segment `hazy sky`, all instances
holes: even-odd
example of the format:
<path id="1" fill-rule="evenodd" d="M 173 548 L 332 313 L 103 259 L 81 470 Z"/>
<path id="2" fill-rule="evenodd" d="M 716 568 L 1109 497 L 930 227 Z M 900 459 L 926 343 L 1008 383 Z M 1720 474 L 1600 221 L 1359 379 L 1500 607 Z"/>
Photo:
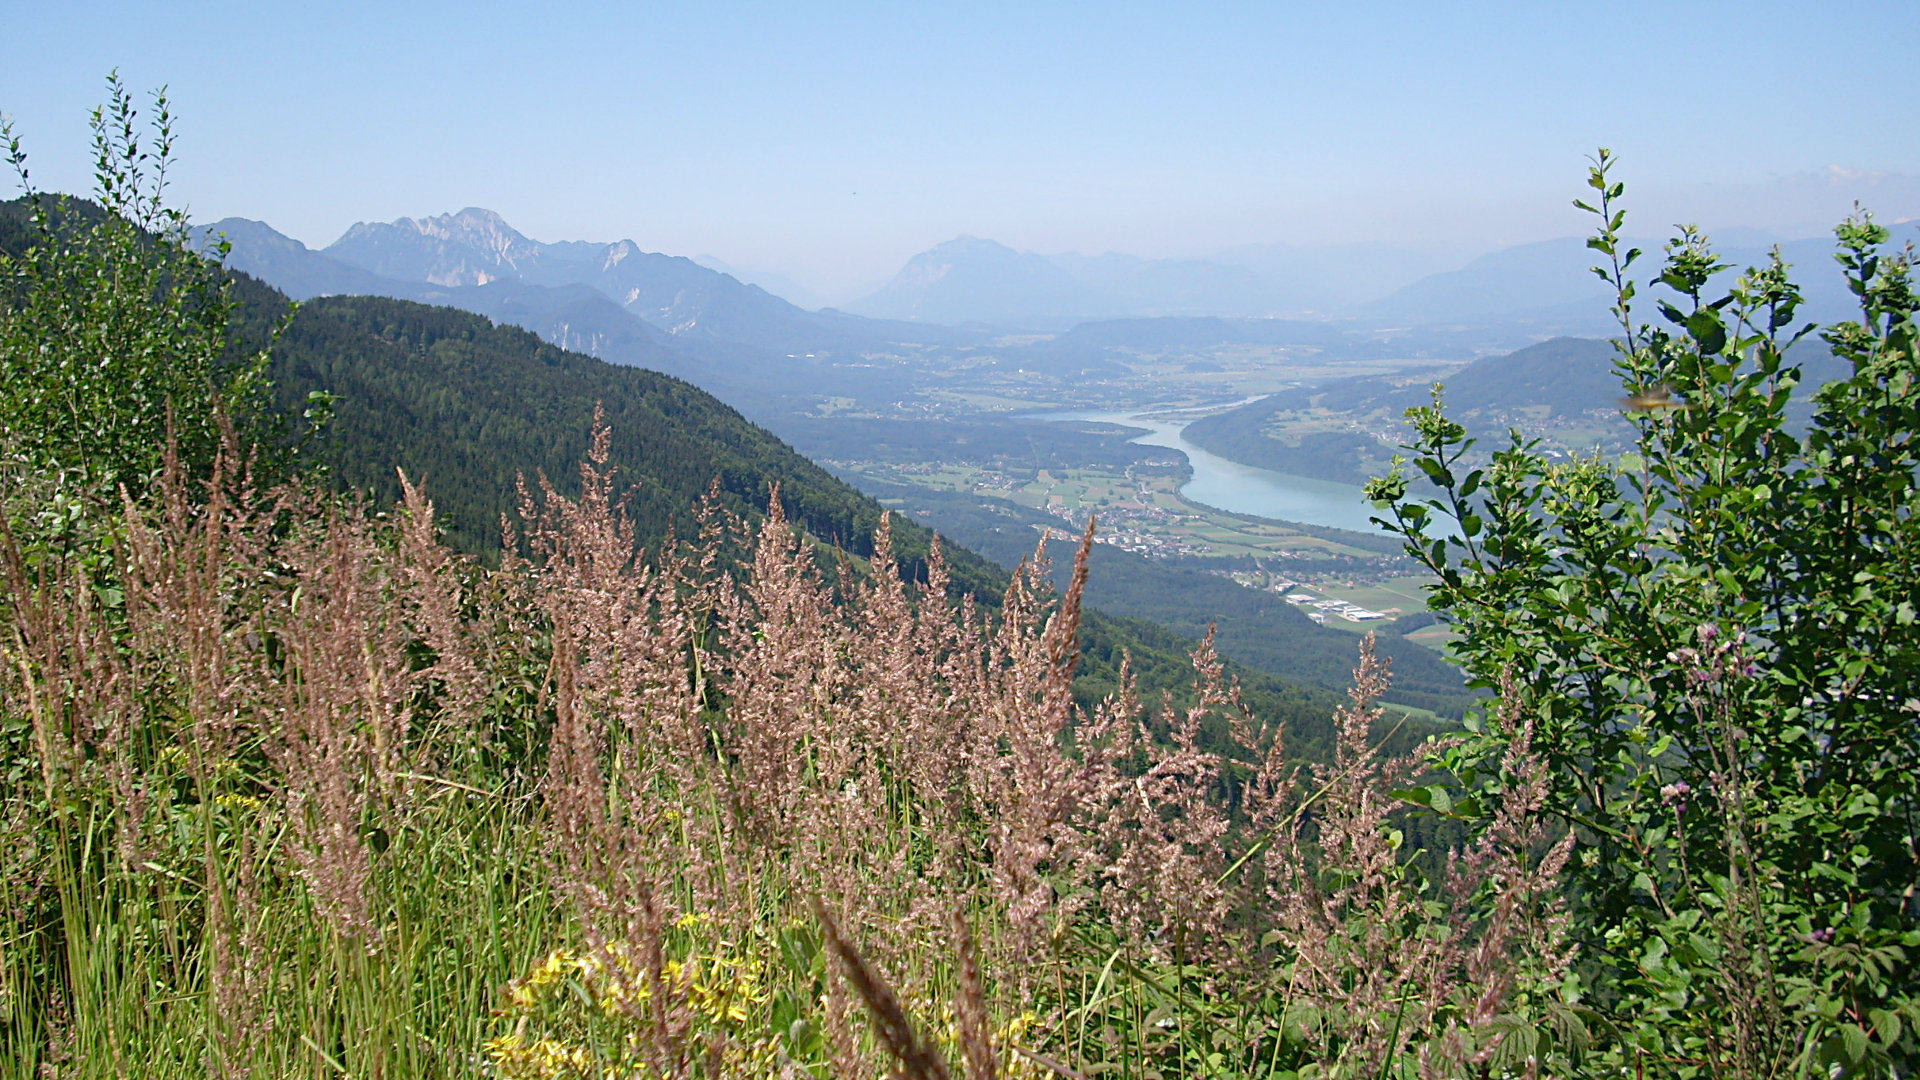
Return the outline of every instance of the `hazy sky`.
<path id="1" fill-rule="evenodd" d="M 1187 255 L 1245 243 L 1393 242 L 1457 255 L 1581 230 L 1567 202 L 1582 191 L 1584 156 L 1603 143 L 1619 152 L 1643 230 L 1681 220 L 1813 234 L 1859 197 L 1889 220 L 1920 216 L 1919 14 L 1913 2 L 1386 3 L 853 5 L 682 3 L 64 3 L 16 3 L 0 20 L 0 110 L 13 117 L 39 187 L 80 190 L 90 186 L 85 117 L 111 67 L 139 92 L 167 83 L 181 122 L 176 195 L 200 219 L 256 217 L 318 248 L 354 222 L 488 206 L 536 240 L 633 238 L 647 248 L 781 270 L 837 300 L 886 277 L 909 255 L 961 233 L 989 237 L 1025 250 Z"/>

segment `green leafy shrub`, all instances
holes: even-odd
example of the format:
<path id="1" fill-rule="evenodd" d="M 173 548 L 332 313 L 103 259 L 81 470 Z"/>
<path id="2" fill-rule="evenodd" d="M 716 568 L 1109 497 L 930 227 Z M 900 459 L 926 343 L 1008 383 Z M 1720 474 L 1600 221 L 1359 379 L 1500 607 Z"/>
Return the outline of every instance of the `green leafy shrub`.
<path id="1" fill-rule="evenodd" d="M 229 360 L 229 283 L 217 260 L 205 258 L 192 242 L 185 213 L 164 204 L 175 130 L 164 91 L 156 91 L 149 135 L 143 137 L 131 97 L 116 76 L 108 77 L 109 102 L 91 114 L 96 185 L 94 204 L 35 192 L 20 139 L 8 124 L 0 126 L 0 137 L 27 197 L 29 244 L 19 256 L 0 251 L 0 448 L 33 469 L 62 475 L 70 485 L 111 493 L 121 484 L 138 493 L 156 477 L 170 439 L 189 468 L 204 472 L 221 440 L 223 418 L 250 424 L 262 400 L 265 353 Z"/>
<path id="2" fill-rule="evenodd" d="M 1920 907 L 1920 623 L 1920 392 L 1911 252 L 1883 252 L 1889 233 L 1862 213 L 1837 228 L 1838 259 L 1860 304 L 1860 319 L 1819 330 L 1793 325 L 1800 296 L 1779 259 L 1726 280 L 1705 236 L 1687 228 L 1664 251 L 1658 325 L 1636 321 L 1635 250 L 1626 249 L 1612 156 L 1602 151 L 1590 176 L 1602 277 L 1615 287 L 1624 406 L 1640 427 L 1637 453 L 1551 464 L 1517 436 L 1482 469 L 1457 468 L 1472 440 L 1440 405 L 1412 410 L 1414 463 L 1440 494 L 1415 500 L 1398 468 L 1369 491 L 1436 578 L 1431 606 L 1459 632 L 1454 653 L 1479 685 L 1511 684 L 1537 719 L 1532 748 L 1552 765 L 1551 815 L 1580 842 L 1571 880 L 1585 1000 L 1604 1016 L 1617 1066 L 1672 1076 L 1908 1075 L 1920 1059 Z M 1470 723 L 1467 738 L 1443 752 L 1446 809 L 1470 822 L 1509 782 L 1500 764 L 1512 737 L 1498 725 Z M 1823 341 L 1853 374 L 1814 391 L 1812 426 L 1796 434 L 1785 415 L 1801 373 L 1793 358 Z"/>

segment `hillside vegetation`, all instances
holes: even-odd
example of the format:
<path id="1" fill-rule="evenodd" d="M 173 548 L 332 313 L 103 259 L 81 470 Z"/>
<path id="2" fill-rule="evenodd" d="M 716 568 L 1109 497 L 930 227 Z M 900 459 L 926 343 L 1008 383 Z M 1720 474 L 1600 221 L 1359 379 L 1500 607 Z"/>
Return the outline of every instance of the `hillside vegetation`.
<path id="1" fill-rule="evenodd" d="M 1614 408 L 1621 395 L 1612 346 L 1604 340 L 1557 338 L 1504 355 L 1482 358 L 1450 374 L 1427 379 L 1363 377 L 1286 391 L 1192 422 L 1183 431 L 1184 439 L 1231 460 L 1281 472 L 1357 484 L 1382 472 L 1395 447 L 1366 431 L 1305 431 L 1287 438 L 1274 430 L 1277 421 L 1289 415 L 1319 411 L 1355 419 L 1354 426 L 1383 427 L 1382 418 L 1395 418 L 1430 401 L 1430 384 L 1441 381 L 1451 413 L 1486 427 L 1514 423 L 1529 427 L 1544 421 L 1604 415 L 1595 425 L 1621 439 L 1631 433 Z"/>
<path id="2" fill-rule="evenodd" d="M 1367 639 L 1320 761 L 1305 764 L 1236 690 L 1209 642 L 1192 650 L 1188 693 L 1148 698 L 1123 654 L 1100 701 L 1076 693 L 1091 536 L 1058 594 L 1033 564 L 1012 575 L 995 611 L 957 600 L 941 552 L 902 575 L 888 518 L 845 559 L 755 486 L 633 513 L 608 425 L 596 424 L 575 484 L 529 482 L 496 563 L 445 545 L 428 489 L 401 482 L 397 504 L 332 494 L 255 394 L 258 352 L 210 350 L 232 326 L 235 284 L 192 263 L 183 220 L 164 216 L 126 93 L 117 83 L 96 122 L 104 212 L 81 221 L 36 213 L 25 252 L 1 256 L 0 369 L 8 402 L 87 391 L 108 433 L 159 431 L 158 440 L 71 438 L 65 414 L 5 411 L 0 589 L 0 1077 L 212 1076 L 593 1078 L 1484 1077 L 1908 1076 L 1920 1062 L 1920 921 L 1912 891 L 1920 870 L 1920 579 L 1920 329 L 1909 264 L 1864 217 L 1837 230 L 1861 317 L 1822 334 L 1852 374 L 1822 389 L 1805 436 L 1786 430 L 1797 292 L 1776 261 L 1706 295 L 1717 264 L 1703 237 L 1684 233 L 1663 261 L 1668 330 L 1638 323 L 1609 155 L 1596 159 L 1594 249 L 1614 284 L 1640 460 L 1552 463 L 1520 444 L 1473 468 L 1467 431 L 1436 404 L 1413 415 L 1423 499 L 1395 469 L 1370 494 L 1436 578 L 1433 607 L 1457 628 L 1462 662 L 1491 698 L 1456 732 L 1402 751 L 1379 745 L 1390 672 Z M 325 304 L 306 347 L 315 366 L 365 345 L 386 362 L 459 372 L 522 338 L 428 308 L 347 300 Z M 623 451 L 661 488 L 700 482 L 681 458 L 710 421 L 715 461 L 781 465 L 777 448 L 663 379 L 618 406 L 650 430 Z M 583 408 L 604 376 L 554 349 L 524 353 L 533 416 Z M 394 438 L 354 401 L 399 403 L 406 379 L 342 364 L 341 430 Z M 427 398 L 414 415 L 438 448 L 423 473 L 462 460 L 457 406 Z M 798 469 L 817 521 L 839 523 L 834 487 Z M 501 434 L 538 454 L 565 441 L 527 422 Z M 310 423 L 328 400 L 281 387 Z M 513 388 L 476 372 L 475 406 Z"/>

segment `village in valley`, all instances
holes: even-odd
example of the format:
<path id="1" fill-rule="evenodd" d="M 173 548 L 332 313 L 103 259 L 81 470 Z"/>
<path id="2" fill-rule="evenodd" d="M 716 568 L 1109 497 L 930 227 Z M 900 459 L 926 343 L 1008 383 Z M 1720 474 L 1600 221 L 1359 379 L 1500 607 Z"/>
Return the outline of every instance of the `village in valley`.
<path id="1" fill-rule="evenodd" d="M 960 462 L 910 463 L 843 460 L 829 463 L 844 474 L 978 499 L 968 505 L 984 513 L 1021 514 L 1037 532 L 1060 541 L 1077 541 L 1092 515 L 1098 519 L 1093 542 L 1225 578 L 1241 586 L 1282 597 L 1318 625 L 1357 632 L 1389 626 L 1428 646 L 1443 646 L 1446 632 L 1426 615 L 1422 577 L 1405 557 L 1386 545 L 1353 534 L 1230 513 L 1190 502 L 1179 494 L 1179 476 L 1170 470 L 1100 467 L 1020 471 Z M 926 508 L 910 496 L 897 502 L 910 515 L 929 517 Z"/>

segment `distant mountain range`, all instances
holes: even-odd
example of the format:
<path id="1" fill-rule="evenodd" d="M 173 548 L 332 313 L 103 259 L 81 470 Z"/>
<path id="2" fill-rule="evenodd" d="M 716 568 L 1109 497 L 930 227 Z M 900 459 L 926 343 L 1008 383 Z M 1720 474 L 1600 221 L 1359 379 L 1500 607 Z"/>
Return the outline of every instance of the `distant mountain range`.
<path id="1" fill-rule="evenodd" d="M 950 324 L 972 323 L 1062 329 L 1084 320 L 1192 316 L 1256 318 L 1342 314 L 1430 271 L 1430 260 L 1414 252 L 1378 246 L 1299 248 L 1283 245 L 1244 247 L 1203 259 L 1148 259 L 1113 253 L 1098 255 L 1023 253 L 991 240 L 962 236 L 915 255 L 883 289 L 846 305 L 847 311 L 872 317 Z"/>
<path id="2" fill-rule="evenodd" d="M 728 263 L 713 255 L 698 255 L 691 258 L 695 263 L 713 271 L 731 276 L 743 283 L 756 286 L 803 309 L 814 310 L 831 306 L 828 300 L 810 288 L 781 273 L 763 268 L 739 267 Z"/>
<path id="3" fill-rule="evenodd" d="M 1570 237 L 1504 248 L 1447 271 L 1419 253 L 1376 244 L 1320 248 L 1273 245 L 1241 248 L 1198 259 L 1147 259 L 1111 253 L 1098 256 L 1020 252 L 991 240 L 963 236 L 913 256 L 885 288 L 846 305 L 847 311 L 872 317 L 951 325 L 977 324 L 1061 331 L 1084 321 L 1176 317 L 1330 319 L 1367 328 L 1505 325 L 1540 334 L 1610 334 L 1609 291 L 1590 271 L 1597 259 L 1582 239 Z M 1795 268 L 1812 317 L 1830 320 L 1849 317 L 1852 301 L 1829 259 L 1830 239 L 1781 240 L 1749 229 L 1728 229 L 1719 251 L 1736 269 L 1765 264 L 1775 243 Z M 1646 254 L 1633 271 L 1644 280 L 1657 270 L 1663 241 L 1641 241 Z"/>
<path id="4" fill-rule="evenodd" d="M 1147 347 L 1111 334 L 1154 333 L 1157 319 L 1188 333 L 1210 318 L 1232 320 L 1238 333 L 1267 337 L 1262 321 L 1298 339 L 1315 324 L 1344 331 L 1501 327 L 1519 342 L 1555 335 L 1602 336 L 1610 333 L 1607 288 L 1589 272 L 1595 255 L 1574 237 L 1508 248 L 1439 273 L 1418 253 L 1378 245 L 1319 248 L 1244 247 L 1199 260 L 1024 253 L 990 240 L 962 236 L 913 257 L 886 287 L 842 310 L 808 310 L 696 260 L 645 251 L 635 241 L 542 243 L 520 233 L 492 211 L 472 207 L 457 213 L 355 225 L 333 244 L 317 252 L 257 221 L 231 218 L 208 227 L 232 243 L 231 264 L 297 297 L 364 294 L 449 305 L 526 327 L 552 343 L 617 362 L 660 370 L 694 382 L 756 415 L 770 415 L 783 391 L 802 386 L 815 395 L 886 396 L 907 392 L 907 375 L 863 360 L 899 346 L 983 346 L 1006 328 L 1063 332 L 1090 322 L 1102 323 L 1099 346 L 1066 333 L 1019 359 L 1049 367 L 1095 361 L 1099 349 Z M 1833 320 L 1848 317 L 1852 301 L 1829 259 L 1830 241 L 1815 238 L 1781 244 L 1806 293 L 1805 317 Z M 1765 262 L 1769 237 L 1737 229 L 1723 254 L 1738 267 Z M 1651 274 L 1662 245 L 1648 241 L 1639 270 Z"/>
<path id="5" fill-rule="evenodd" d="M 868 316 L 938 323 L 970 323 L 1072 322 L 1119 315 L 1125 307 L 1121 299 L 1083 282 L 1042 256 L 1020 253 L 994 241 L 962 236 L 913 257 L 887 285 L 873 295 L 846 305 L 851 312 Z"/>
<path id="6" fill-rule="evenodd" d="M 830 310 L 811 312 L 686 258 L 646 252 L 632 241 L 540 243 L 524 236 L 491 211 L 471 207 L 456 214 L 355 225 L 333 244 L 318 252 L 258 221 L 230 218 L 203 228 L 206 237 L 224 236 L 231 246 L 228 264 L 300 299 L 332 295 L 372 295 L 455 307 L 527 328 L 552 343 L 618 363 L 649 368 L 688 380 L 759 416 L 773 410 L 783 391 L 798 386 L 823 395 L 856 378 L 863 393 L 885 392 L 886 376 L 837 364 L 904 337 L 917 342 L 973 340 L 935 327 L 896 325 Z"/>
<path id="7" fill-rule="evenodd" d="M 454 214 L 354 225 L 323 253 L 331 258 L 388 279 L 450 288 L 479 287 L 502 281 L 552 288 L 585 285 L 654 327 L 675 336 L 750 343 L 783 348 L 841 345 L 845 333 L 830 320 L 807 312 L 759 288 L 701 266 L 687 258 L 647 252 L 633 241 L 540 243 L 523 236 L 492 211 L 472 207 Z"/>
<path id="8" fill-rule="evenodd" d="M 540 243 L 523 236 L 492 211 L 470 207 L 455 214 L 354 225 L 336 242 L 317 252 L 259 222 L 230 218 L 207 227 L 208 233 L 224 233 L 233 246 L 230 264 L 299 297 L 339 294 L 395 295 L 399 292 L 457 298 L 499 283 L 519 284 L 522 303 L 534 303 L 540 289 L 561 291 L 542 306 L 577 304 L 582 285 L 651 326 L 675 338 L 720 340 L 783 348 L 846 347 L 850 321 L 837 315 L 808 312 L 761 289 L 682 257 L 646 252 L 633 241 Z"/>

